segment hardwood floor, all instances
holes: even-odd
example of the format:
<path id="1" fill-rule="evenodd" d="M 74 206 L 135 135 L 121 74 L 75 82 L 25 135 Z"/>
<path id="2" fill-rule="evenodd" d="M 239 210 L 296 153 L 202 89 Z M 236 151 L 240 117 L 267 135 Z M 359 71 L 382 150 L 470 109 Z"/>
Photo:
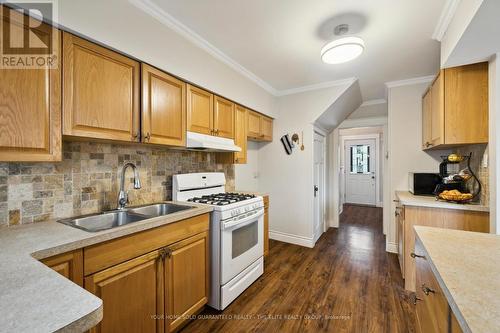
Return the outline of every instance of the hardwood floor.
<path id="1" fill-rule="evenodd" d="M 203 311 L 198 318 L 183 329 L 182 333 L 191 332 L 414 332 L 415 319 L 413 306 L 403 288 L 403 283 L 396 255 L 385 252 L 385 239 L 382 233 L 382 209 L 356 206 L 345 206 L 339 229 L 330 228 L 320 239 L 313 250 L 307 248 L 271 240 L 269 257 L 265 259 L 265 274 L 227 308 L 222 312 L 208 308 Z"/>

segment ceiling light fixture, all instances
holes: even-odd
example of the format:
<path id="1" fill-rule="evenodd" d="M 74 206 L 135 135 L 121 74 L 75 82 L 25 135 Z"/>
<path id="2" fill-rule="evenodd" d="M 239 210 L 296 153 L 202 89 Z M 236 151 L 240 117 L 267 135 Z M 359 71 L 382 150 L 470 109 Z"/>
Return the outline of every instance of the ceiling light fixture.
<path id="1" fill-rule="evenodd" d="M 328 64 L 338 64 L 350 61 L 356 58 L 361 55 L 364 50 L 365 46 L 364 41 L 358 37 L 350 36 L 348 37 L 343 37 L 332 41 L 328 43 L 322 48 L 321 53 L 321 57 L 322 61 Z M 346 34 L 349 30 L 349 26 L 346 24 L 342 24 L 335 27 L 334 34 L 337 36 L 341 36 Z"/>

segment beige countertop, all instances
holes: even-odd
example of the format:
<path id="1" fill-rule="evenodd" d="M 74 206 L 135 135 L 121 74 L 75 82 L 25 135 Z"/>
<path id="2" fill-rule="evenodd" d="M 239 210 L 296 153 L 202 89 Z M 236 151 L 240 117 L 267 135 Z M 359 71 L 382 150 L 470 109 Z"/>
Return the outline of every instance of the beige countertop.
<path id="1" fill-rule="evenodd" d="M 491 234 L 419 226 L 415 226 L 416 234 L 424 246 L 425 254 L 449 304 L 464 332 L 500 332 L 500 325 L 498 321 L 500 317 L 500 236 Z"/>
<path id="2" fill-rule="evenodd" d="M 450 209 L 463 210 L 474 211 L 489 212 L 489 207 L 484 205 L 476 204 L 459 204 L 441 201 L 437 201 L 434 196 L 417 196 L 407 191 L 396 191 L 396 196 L 401 203 L 402 204 L 408 206 L 426 207 L 433 208 L 439 208 Z"/>
<path id="3" fill-rule="evenodd" d="M 1 228 L 0 233 L 0 308 L 2 312 L 0 319 L 0 332 L 83 332 L 96 325 L 102 318 L 102 300 L 57 273 L 38 261 L 48 257 L 163 225 L 213 211 L 211 207 L 189 203 L 194 209 L 187 210 L 160 217 L 154 218 L 99 232 L 88 232 L 58 223 L 54 221 Z"/>

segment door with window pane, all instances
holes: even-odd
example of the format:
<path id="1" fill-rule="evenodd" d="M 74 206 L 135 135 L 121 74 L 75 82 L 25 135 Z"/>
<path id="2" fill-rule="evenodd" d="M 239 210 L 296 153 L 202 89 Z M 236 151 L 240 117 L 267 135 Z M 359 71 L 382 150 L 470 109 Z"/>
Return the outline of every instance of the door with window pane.
<path id="1" fill-rule="evenodd" d="M 345 177 L 346 181 L 345 185 L 346 203 L 370 205 L 376 205 L 376 172 L 377 160 L 376 143 L 375 139 L 368 139 L 364 140 L 345 140 Z"/>

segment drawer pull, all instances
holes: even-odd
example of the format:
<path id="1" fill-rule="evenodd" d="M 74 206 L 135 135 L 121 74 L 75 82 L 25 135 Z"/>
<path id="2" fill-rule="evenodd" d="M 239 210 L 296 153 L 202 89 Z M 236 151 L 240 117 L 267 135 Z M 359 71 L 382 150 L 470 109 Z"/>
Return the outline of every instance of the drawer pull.
<path id="1" fill-rule="evenodd" d="M 426 286 L 425 284 L 426 283 L 422 284 L 422 290 L 424 293 L 424 294 L 428 296 L 431 293 L 435 294 L 435 290 L 432 289 Z"/>
<path id="2" fill-rule="evenodd" d="M 413 252 L 409 255 L 413 258 L 421 258 L 425 259 L 425 256 L 416 254 Z"/>
<path id="3" fill-rule="evenodd" d="M 417 293 L 413 293 L 411 297 L 411 298 L 413 305 L 417 305 L 418 300 L 419 301 L 422 301 L 422 299 L 418 298 L 416 294 Z"/>

